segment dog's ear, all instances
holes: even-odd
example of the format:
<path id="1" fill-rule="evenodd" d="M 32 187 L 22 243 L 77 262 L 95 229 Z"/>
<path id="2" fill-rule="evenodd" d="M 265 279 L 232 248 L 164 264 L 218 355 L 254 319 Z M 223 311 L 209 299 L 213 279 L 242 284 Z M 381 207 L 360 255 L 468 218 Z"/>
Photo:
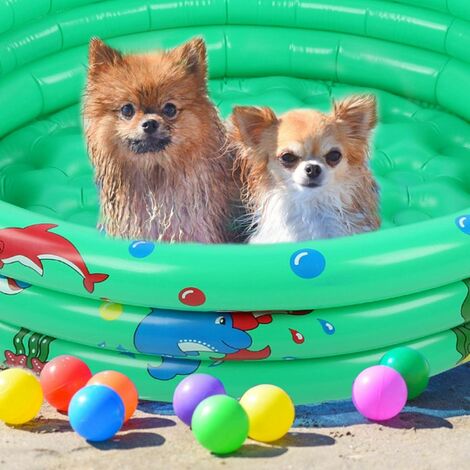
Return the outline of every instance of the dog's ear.
<path id="1" fill-rule="evenodd" d="M 372 95 L 366 94 L 364 95 L 354 95 L 334 104 L 334 115 L 337 121 L 345 126 L 349 137 L 365 140 L 368 138 L 371 131 L 377 124 L 377 109 L 376 98 Z"/>
<path id="2" fill-rule="evenodd" d="M 95 74 L 107 68 L 118 64 L 122 62 L 123 58 L 122 54 L 117 50 L 107 45 L 99 38 L 92 38 L 89 45 L 89 70 L 91 74 Z"/>
<path id="3" fill-rule="evenodd" d="M 231 118 L 234 127 L 237 131 L 240 140 L 245 144 L 251 147 L 255 147 L 260 144 L 263 133 L 270 128 L 278 123 L 278 120 L 273 110 L 268 107 L 235 106 Z"/>
<path id="4" fill-rule="evenodd" d="M 197 37 L 170 51 L 169 54 L 175 56 L 179 62 L 183 65 L 187 73 L 196 75 L 205 80 L 207 73 L 207 54 L 205 42 L 201 37 Z"/>

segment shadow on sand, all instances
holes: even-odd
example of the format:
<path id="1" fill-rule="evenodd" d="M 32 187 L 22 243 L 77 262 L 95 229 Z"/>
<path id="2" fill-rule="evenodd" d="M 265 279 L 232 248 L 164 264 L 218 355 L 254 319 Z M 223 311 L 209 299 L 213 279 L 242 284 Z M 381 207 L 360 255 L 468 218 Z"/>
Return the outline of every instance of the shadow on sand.
<path id="1" fill-rule="evenodd" d="M 159 446 L 163 445 L 165 441 L 165 437 L 153 432 L 129 432 L 129 433 L 116 435 L 113 439 L 103 442 L 89 442 L 89 444 L 97 449 L 104 451 L 113 450 L 125 450 Z"/>
<path id="2" fill-rule="evenodd" d="M 236 452 L 228 455 L 229 456 L 221 456 L 221 458 L 229 457 L 242 458 L 269 458 L 276 457 L 285 453 L 292 447 L 307 447 L 330 446 L 335 444 L 335 439 L 331 437 L 319 434 L 308 432 L 290 432 L 280 440 L 267 444 L 263 444 L 252 442 L 246 444 Z"/>

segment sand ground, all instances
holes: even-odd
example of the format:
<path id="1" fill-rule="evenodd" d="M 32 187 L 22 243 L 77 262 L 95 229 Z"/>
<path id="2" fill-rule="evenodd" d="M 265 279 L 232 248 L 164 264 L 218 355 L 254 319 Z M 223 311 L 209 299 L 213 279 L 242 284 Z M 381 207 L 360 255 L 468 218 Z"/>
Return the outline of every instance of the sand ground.
<path id="1" fill-rule="evenodd" d="M 233 469 L 269 468 L 284 469 L 362 469 L 367 468 L 394 469 L 470 469 L 470 363 L 432 379 L 427 391 L 394 420 L 380 424 L 366 422 L 354 409 L 350 402 L 334 402 L 297 408 L 297 418 L 294 427 L 286 437 L 273 445 L 265 445 L 249 441 L 235 454 L 224 458 L 213 456 L 196 444 L 190 431 L 175 418 L 169 405 L 147 402 L 140 405 L 137 414 L 111 442 L 91 445 L 84 441 L 71 430 L 66 417 L 45 406 L 38 420 L 17 429 L 0 424 L 0 468 L 5 469 L 129 469 Z"/>

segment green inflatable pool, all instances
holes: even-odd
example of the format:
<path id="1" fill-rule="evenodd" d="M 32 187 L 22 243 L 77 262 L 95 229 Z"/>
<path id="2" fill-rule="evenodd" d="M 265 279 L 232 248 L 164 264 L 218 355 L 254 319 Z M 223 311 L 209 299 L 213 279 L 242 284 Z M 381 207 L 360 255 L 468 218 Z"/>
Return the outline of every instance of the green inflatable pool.
<path id="1" fill-rule="evenodd" d="M 235 397 L 256 383 L 274 383 L 286 389 L 297 403 L 349 397 L 355 376 L 395 345 L 411 345 L 428 357 L 433 375 L 470 359 L 470 25 L 469 0 L 402 0 L 398 1 L 346 0 L 145 0 L 0 0 L 0 309 L 0 344 L 5 366 L 22 365 L 38 372 L 49 359 L 65 353 L 83 357 L 94 371 L 111 368 L 122 371 L 134 380 L 143 399 L 170 400 L 176 384 L 189 373 L 204 372 L 220 377 Z M 99 202 L 81 131 L 80 100 L 84 84 L 89 37 L 98 36 L 128 52 L 170 47 L 199 34 L 208 42 L 212 98 L 226 117 L 234 104 L 270 105 L 279 112 L 298 107 L 330 108 L 331 100 L 368 89 L 378 96 L 381 120 L 374 139 L 372 167 L 381 187 L 383 227 L 379 232 L 341 239 L 265 246 L 218 246 L 154 244 L 139 239 L 131 242 L 106 239 L 95 230 Z"/>

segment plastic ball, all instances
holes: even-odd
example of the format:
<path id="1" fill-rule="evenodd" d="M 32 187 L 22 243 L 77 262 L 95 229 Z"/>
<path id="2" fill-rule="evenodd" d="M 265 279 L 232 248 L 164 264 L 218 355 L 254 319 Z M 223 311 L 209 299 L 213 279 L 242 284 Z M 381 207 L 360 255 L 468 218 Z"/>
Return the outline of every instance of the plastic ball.
<path id="1" fill-rule="evenodd" d="M 91 385 L 83 388 L 74 395 L 69 406 L 69 418 L 72 429 L 88 441 L 98 442 L 107 440 L 111 438 L 119 431 L 122 426 L 124 421 L 125 409 L 123 402 L 117 392 L 107 386 L 101 385 Z"/>
<path id="2" fill-rule="evenodd" d="M 52 406 L 61 411 L 67 411 L 69 406 L 70 401 L 75 393 L 84 386 L 92 376 L 90 369 L 83 361 L 76 357 L 67 355 L 63 355 L 55 358 L 46 364 L 40 374 L 40 379 L 45 398 Z"/>
<path id="3" fill-rule="evenodd" d="M 408 400 L 413 399 L 419 396 L 426 388 L 429 381 L 430 371 L 429 364 L 425 357 L 418 351 L 407 347 L 400 347 L 391 350 L 382 357 L 380 364 L 391 367 L 400 373 L 406 383 L 408 391 Z"/>
<path id="4" fill-rule="evenodd" d="M 250 388 L 241 398 L 240 403 L 247 413 L 249 420 L 249 437 L 255 440 L 263 442 L 271 442 L 280 439 L 288 432 L 294 421 L 295 417 L 295 409 L 292 401 L 288 394 L 282 389 L 276 386 L 267 384 L 263 384 Z"/>
<path id="5" fill-rule="evenodd" d="M 176 388 L 173 397 L 173 406 L 175 413 L 185 424 L 190 425 L 193 413 L 197 406 L 205 399 L 214 395 L 225 395 L 226 393 L 224 386 L 220 380 L 208 374 L 194 374 L 187 377 L 180 382 Z"/>
<path id="6" fill-rule="evenodd" d="M 125 409 L 125 414 L 124 421 L 127 421 L 134 413 L 138 404 L 138 392 L 133 382 L 128 377 L 121 373 L 116 371 L 104 371 L 95 375 L 88 381 L 87 385 L 104 385 L 110 387 L 119 395 L 123 402 Z"/>
<path id="7" fill-rule="evenodd" d="M 248 434 L 249 423 L 247 414 L 238 401 L 233 398 L 226 395 L 215 395 L 205 399 L 199 404 L 194 412 L 192 419 L 192 430 L 198 442 L 204 447 L 210 451 L 217 454 L 227 454 L 238 450 L 243 444 Z"/>
<path id="8" fill-rule="evenodd" d="M 39 380 L 31 373 L 23 369 L 11 369 L 0 372 L 0 420 L 8 424 L 15 425 L 23 424 L 35 418 L 39 412 L 43 401 L 43 394 Z"/>
<path id="9" fill-rule="evenodd" d="M 377 365 L 366 369 L 359 374 L 354 382 L 352 390 L 352 396 L 353 402 L 356 408 L 362 415 L 371 420 L 380 421 L 391 419 L 401 412 L 407 400 L 407 389 L 405 381 L 399 373 L 390 367 L 382 365 Z"/>

